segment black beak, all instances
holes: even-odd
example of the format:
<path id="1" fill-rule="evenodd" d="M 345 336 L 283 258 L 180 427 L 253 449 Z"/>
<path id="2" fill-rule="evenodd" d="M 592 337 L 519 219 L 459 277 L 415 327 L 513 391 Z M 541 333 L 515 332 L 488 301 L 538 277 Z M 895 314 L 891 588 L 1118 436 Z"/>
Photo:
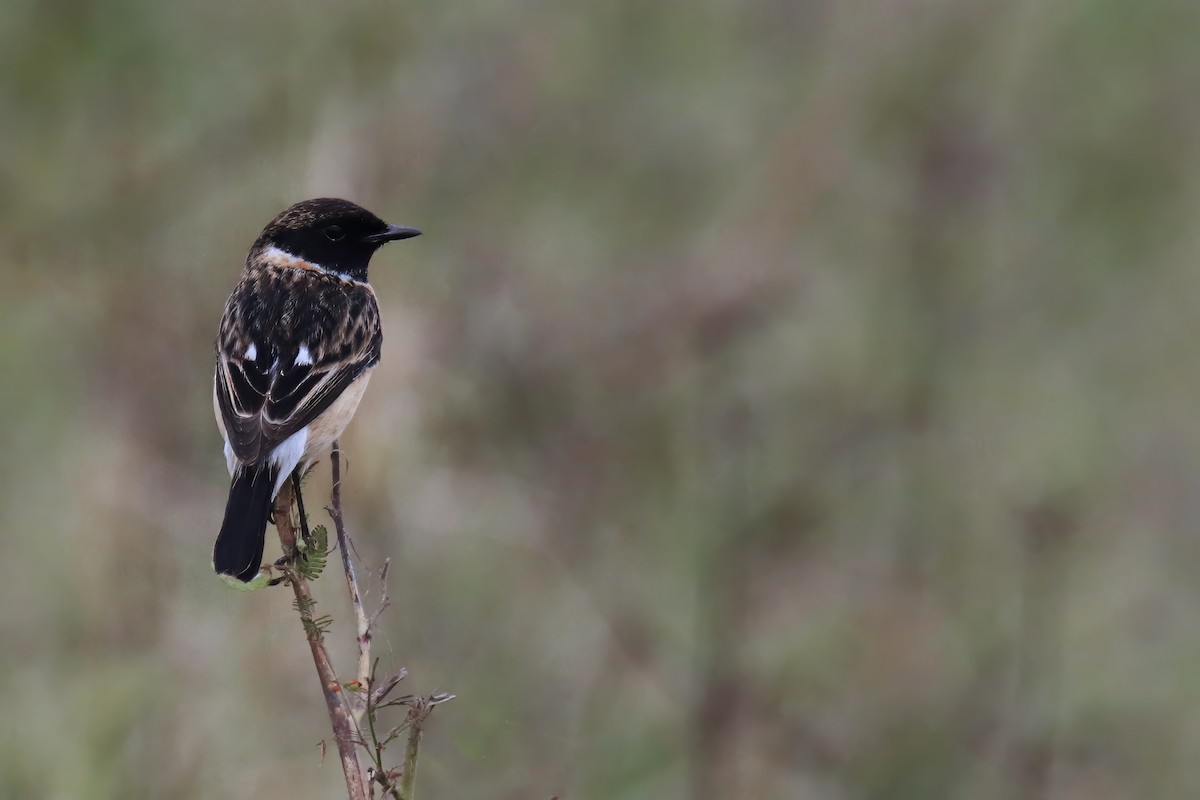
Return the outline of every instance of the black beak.
<path id="1" fill-rule="evenodd" d="M 412 238 L 421 235 L 421 231 L 415 228 L 405 227 L 394 225 L 389 225 L 385 231 L 364 237 L 363 241 L 374 244 L 382 244 L 387 242 Z"/>

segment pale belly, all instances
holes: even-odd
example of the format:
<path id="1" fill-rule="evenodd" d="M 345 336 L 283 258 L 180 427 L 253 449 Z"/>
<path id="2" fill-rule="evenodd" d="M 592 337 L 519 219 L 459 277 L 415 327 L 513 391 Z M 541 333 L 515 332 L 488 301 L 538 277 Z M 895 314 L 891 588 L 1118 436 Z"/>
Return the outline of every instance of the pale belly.
<path id="1" fill-rule="evenodd" d="M 306 462 L 322 455 L 330 449 L 333 443 L 342 433 L 355 413 L 371 376 L 371 370 L 367 370 L 347 387 L 328 409 L 315 420 L 307 426 L 308 432 L 307 442 L 301 461 Z"/>

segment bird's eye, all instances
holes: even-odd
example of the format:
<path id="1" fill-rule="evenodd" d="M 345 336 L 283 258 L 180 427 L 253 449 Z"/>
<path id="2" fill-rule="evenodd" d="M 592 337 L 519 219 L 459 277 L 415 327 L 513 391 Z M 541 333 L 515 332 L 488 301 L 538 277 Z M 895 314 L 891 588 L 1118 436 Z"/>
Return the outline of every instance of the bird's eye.
<path id="1" fill-rule="evenodd" d="M 335 225 L 330 225 L 324 229 L 324 234 L 327 239 L 334 242 L 339 241 L 344 238 L 345 232 L 341 226 Z"/>

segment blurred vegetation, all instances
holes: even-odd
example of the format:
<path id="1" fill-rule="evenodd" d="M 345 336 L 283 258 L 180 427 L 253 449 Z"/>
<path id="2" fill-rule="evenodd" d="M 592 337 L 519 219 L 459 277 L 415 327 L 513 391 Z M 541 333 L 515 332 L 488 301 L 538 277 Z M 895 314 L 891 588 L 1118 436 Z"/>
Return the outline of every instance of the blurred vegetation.
<path id="1" fill-rule="evenodd" d="M 347 436 L 349 522 L 367 566 L 392 556 L 392 607 L 377 653 L 411 672 L 408 691 L 453 690 L 460 698 L 435 716 L 421 752 L 424 798 L 1187 798 L 1200 796 L 1200 625 L 1196 624 L 1200 463 L 1197 240 L 1200 6 L 1163 0 L 986 3 L 982 0 L 717 0 L 681 3 L 298 3 L 7 0 L 0 16 L 0 518 L 0 692 L 0 796 L 16 798 L 339 797 L 341 773 L 315 746 L 329 730 L 301 630 L 284 590 L 237 595 L 215 579 L 208 565 L 228 483 L 210 405 L 212 337 L 247 247 L 274 212 L 306 196 L 342 195 L 427 235 L 382 251 L 372 269 L 387 328 L 383 363 Z M 337 579 L 316 585 L 324 610 L 349 621 Z M 341 666 L 352 665 L 352 634 L 342 625 Z"/>

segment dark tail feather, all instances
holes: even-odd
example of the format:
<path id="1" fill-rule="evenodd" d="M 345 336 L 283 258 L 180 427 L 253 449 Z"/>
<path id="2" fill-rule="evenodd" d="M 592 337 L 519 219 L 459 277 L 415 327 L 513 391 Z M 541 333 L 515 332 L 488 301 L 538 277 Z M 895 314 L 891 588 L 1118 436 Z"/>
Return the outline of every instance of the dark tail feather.
<path id="1" fill-rule="evenodd" d="M 214 547 L 213 565 L 216 572 L 233 576 L 244 582 L 250 581 L 258 573 L 263 557 L 266 527 L 272 503 L 272 492 L 277 470 L 266 465 L 241 467 L 232 481 L 222 526 Z"/>

